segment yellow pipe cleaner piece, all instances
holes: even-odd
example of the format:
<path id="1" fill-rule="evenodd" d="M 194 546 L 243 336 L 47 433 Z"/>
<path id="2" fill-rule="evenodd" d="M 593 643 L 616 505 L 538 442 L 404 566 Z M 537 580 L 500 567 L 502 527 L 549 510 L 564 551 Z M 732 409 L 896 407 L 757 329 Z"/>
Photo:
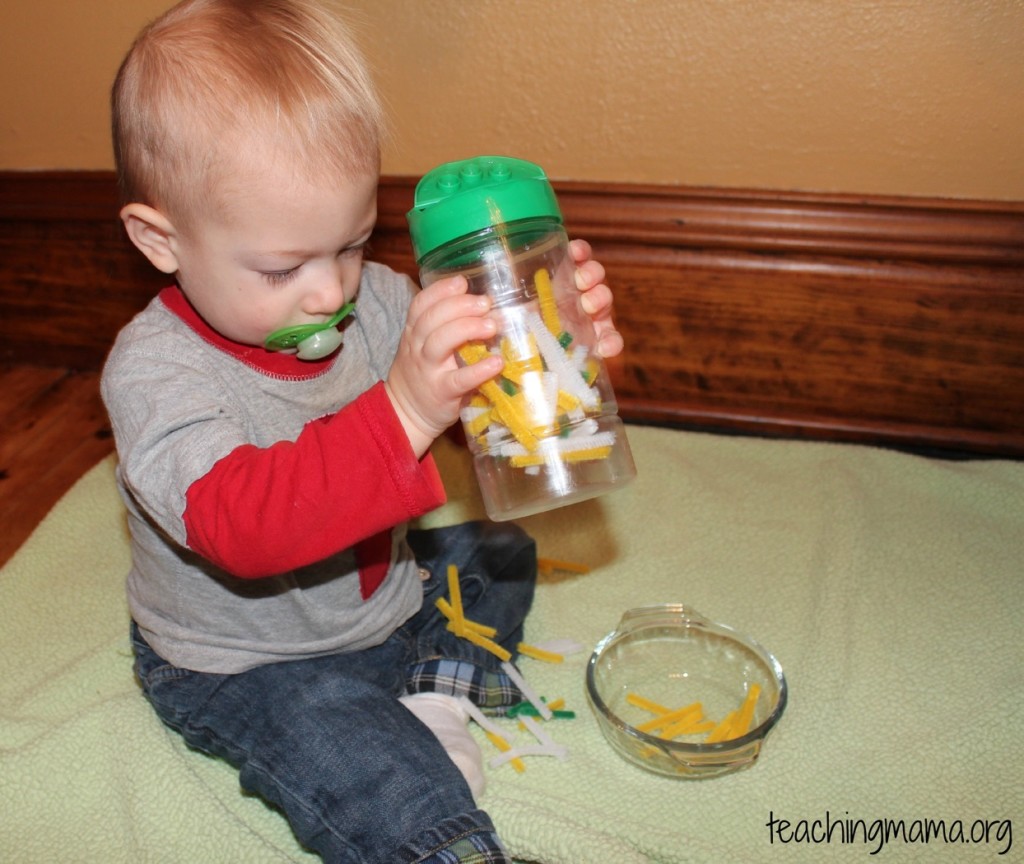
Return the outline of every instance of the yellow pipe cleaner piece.
<path id="1" fill-rule="evenodd" d="M 549 273 L 546 269 L 542 268 L 536 271 L 534 278 L 542 319 L 548 330 L 557 338 L 562 332 L 563 328 L 558 314 L 557 305 Z"/>
<path id="2" fill-rule="evenodd" d="M 516 649 L 523 655 L 539 660 L 552 663 L 560 663 L 564 661 L 564 655 L 542 649 L 524 642 L 520 642 Z"/>

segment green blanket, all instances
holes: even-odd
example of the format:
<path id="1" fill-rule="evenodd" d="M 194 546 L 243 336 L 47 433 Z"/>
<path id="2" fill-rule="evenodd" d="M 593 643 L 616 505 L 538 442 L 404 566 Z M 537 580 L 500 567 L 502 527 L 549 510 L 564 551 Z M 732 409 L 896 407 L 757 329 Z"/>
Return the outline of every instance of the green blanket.
<path id="1" fill-rule="evenodd" d="M 880 847 L 879 861 L 994 860 L 1014 860 L 1021 850 L 1012 833 L 1024 811 L 1024 653 L 1019 627 L 1024 601 L 1024 464 L 998 461 L 949 463 L 862 447 L 721 437 L 631 426 L 629 432 L 640 474 L 632 487 L 592 502 L 524 520 L 544 556 L 589 564 L 588 575 L 556 573 L 541 580 L 526 640 L 573 639 L 587 648 L 558 665 L 523 659 L 520 667 L 535 689 L 577 711 L 576 720 L 554 720 L 544 728 L 571 751 L 567 762 L 533 756 L 522 774 L 507 765 L 489 771 L 485 806 L 517 860 L 548 863 L 817 861 L 829 856 L 861 862 Z M 188 749 L 156 720 L 132 680 L 123 585 L 128 559 L 123 516 L 108 458 L 93 469 L 68 493 L 0 574 L 0 859 L 5 862 L 270 862 L 315 860 L 298 847 L 282 817 L 241 792 L 233 769 Z M 699 782 L 660 778 L 626 763 L 608 747 L 585 703 L 583 673 L 589 651 L 629 607 L 680 601 L 751 635 L 779 657 L 791 686 L 789 706 L 756 765 L 735 775 Z M 466 456 L 442 441 L 436 451 L 452 502 L 423 521 L 433 526 L 481 515 Z M 486 757 L 497 752 L 480 736 Z"/>

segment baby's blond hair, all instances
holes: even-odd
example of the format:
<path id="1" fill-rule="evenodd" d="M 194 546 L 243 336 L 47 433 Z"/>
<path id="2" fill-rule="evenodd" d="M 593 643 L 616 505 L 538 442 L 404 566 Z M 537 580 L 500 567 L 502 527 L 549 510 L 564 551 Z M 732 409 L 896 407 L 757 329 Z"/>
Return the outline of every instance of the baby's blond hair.
<path id="1" fill-rule="evenodd" d="M 215 202 L 219 183 L 244 155 L 238 149 L 248 146 L 286 155 L 292 168 L 314 178 L 319 172 L 333 172 L 349 179 L 379 169 L 383 113 L 364 60 L 345 25 L 311 0 L 184 0 L 145 28 L 139 35 L 122 63 L 112 90 L 112 121 L 115 158 L 123 203 L 142 202 L 183 220 Z"/>

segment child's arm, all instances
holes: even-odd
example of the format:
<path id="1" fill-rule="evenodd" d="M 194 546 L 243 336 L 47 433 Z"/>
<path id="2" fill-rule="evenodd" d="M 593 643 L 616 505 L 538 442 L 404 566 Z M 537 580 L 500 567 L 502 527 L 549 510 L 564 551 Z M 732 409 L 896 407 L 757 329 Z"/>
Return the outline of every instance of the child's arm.
<path id="1" fill-rule="evenodd" d="M 433 462 L 414 453 L 382 383 L 373 386 L 333 414 L 337 401 L 322 389 L 302 414 L 314 418 L 299 432 L 290 419 L 269 433 L 258 417 L 281 406 L 252 400 L 251 393 L 240 393 L 232 376 L 221 375 L 209 352 L 191 352 L 181 333 L 195 325 L 164 302 L 125 330 L 105 365 L 103 391 L 117 441 L 123 485 L 148 519 L 176 542 L 242 579 L 272 576 L 311 565 L 437 507 L 446 499 Z M 376 323 L 374 353 L 359 381 L 372 381 L 378 370 L 394 356 L 407 308 L 416 293 L 410 279 L 381 271 L 368 276 L 367 315 Z M 359 385 L 343 387 L 336 400 L 349 400 Z M 390 309 L 394 315 L 385 322 L 382 318 Z"/>
<path id="2" fill-rule="evenodd" d="M 418 293 L 409 284 L 408 307 L 392 296 L 394 309 L 403 309 L 405 322 L 394 351 L 389 382 L 361 395 L 336 414 L 311 423 L 295 438 L 264 447 L 242 442 L 247 437 L 242 430 L 234 431 L 230 410 L 186 424 L 187 436 L 210 442 L 212 427 L 226 427 L 216 449 L 225 454 L 186 486 L 183 518 L 186 546 L 236 576 L 257 578 L 308 565 L 440 505 L 445 495 L 433 463 L 423 458 L 433 440 L 456 420 L 463 395 L 500 372 L 501 361 L 466 370 L 454 363 L 454 351 L 464 342 L 493 336 L 494 324 L 487 316 L 489 300 L 467 295 L 465 279 L 446 280 Z M 181 463 L 170 450 L 192 451 L 182 434 L 163 442 L 169 463 Z"/>
<path id="3" fill-rule="evenodd" d="M 282 441 L 265 449 L 246 444 L 234 449 L 188 487 L 183 520 L 188 547 L 239 578 L 262 578 L 312 564 L 445 503 L 443 485 L 431 460 L 414 458 L 382 385 L 376 385 L 332 416 L 309 423 L 295 441 Z"/>

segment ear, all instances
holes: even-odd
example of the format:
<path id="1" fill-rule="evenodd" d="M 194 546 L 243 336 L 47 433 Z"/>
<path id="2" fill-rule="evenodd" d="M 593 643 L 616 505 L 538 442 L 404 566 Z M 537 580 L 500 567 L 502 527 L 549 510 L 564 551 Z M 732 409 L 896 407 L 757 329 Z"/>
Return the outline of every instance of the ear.
<path id="1" fill-rule="evenodd" d="M 176 231 L 169 219 L 159 211 L 147 205 L 139 203 L 130 203 L 121 209 L 120 216 L 130 239 L 155 267 L 165 273 L 175 273 L 178 269 L 178 262 L 175 250 Z"/>

